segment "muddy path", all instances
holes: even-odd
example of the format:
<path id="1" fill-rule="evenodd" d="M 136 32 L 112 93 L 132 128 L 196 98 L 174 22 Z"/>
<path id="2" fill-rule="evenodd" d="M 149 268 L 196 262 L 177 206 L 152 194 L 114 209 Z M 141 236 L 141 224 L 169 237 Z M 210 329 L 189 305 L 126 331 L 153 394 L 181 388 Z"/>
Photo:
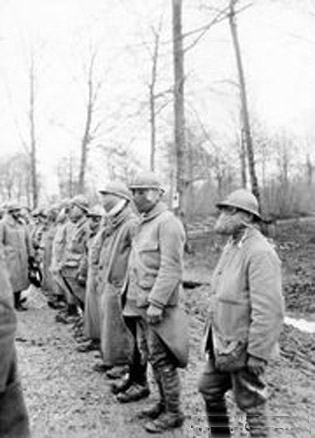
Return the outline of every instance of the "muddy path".
<path id="1" fill-rule="evenodd" d="M 47 307 L 45 298 L 38 290 L 32 290 L 29 295 L 29 311 L 18 314 L 19 320 L 17 342 L 20 370 L 34 438 L 55 438 L 148 437 L 147 433 L 143 431 L 141 423 L 136 417 L 137 411 L 158 397 L 150 374 L 151 392 L 150 398 L 139 402 L 120 406 L 110 392 L 110 380 L 92 370 L 92 366 L 99 361 L 98 352 L 78 353 L 71 325 L 62 325 L 55 322 L 55 312 Z M 315 336 L 304 334 L 286 325 L 281 338 L 282 354 L 278 361 L 270 365 L 268 376 L 270 390 L 271 422 L 277 429 L 273 437 L 310 437 L 309 428 L 314 426 L 311 413 L 315 411 L 315 370 L 313 350 L 315 343 Z M 197 309 L 205 299 L 205 290 L 200 289 L 187 291 L 187 297 L 192 314 L 190 324 L 191 348 L 190 363 L 186 371 L 181 371 L 183 391 L 182 401 L 186 419 L 183 429 L 164 434 L 165 437 L 207 437 L 207 429 L 202 400 L 197 392 L 196 387 L 199 373 L 203 365 L 203 360 L 200 347 L 204 319 L 201 312 Z M 246 436 L 243 416 L 233 411 L 233 425 L 238 427 L 236 436 Z M 297 349 L 302 354 L 296 355 Z"/>
<path id="2" fill-rule="evenodd" d="M 32 427 L 33 438 L 135 438 L 148 437 L 136 415 L 137 411 L 157 399 L 157 393 L 150 375 L 151 396 L 143 401 L 126 405 L 119 404 L 110 391 L 110 381 L 103 375 L 96 373 L 92 368 L 99 360 L 97 352 L 78 353 L 72 326 L 55 323 L 56 312 L 48 307 L 45 296 L 38 289 L 30 289 L 28 299 L 29 310 L 18 314 L 17 344 L 20 371 Z M 315 334 L 308 334 L 286 325 L 283 330 L 280 341 L 281 354 L 278 360 L 270 364 L 267 375 L 270 391 L 270 421 L 272 428 L 272 437 L 294 438 L 309 438 L 315 436 L 315 343 Z M 190 362 L 188 368 L 181 371 L 183 409 L 186 417 L 184 425 L 181 429 L 163 434 L 167 438 L 193 438 L 209 436 L 202 401 L 197 391 L 197 380 L 204 361 L 200 346 L 207 309 L 211 302 L 208 285 L 212 270 L 220 251 L 220 245 L 215 242 L 203 240 L 195 243 L 195 254 L 187 258 L 185 277 L 189 287 L 184 292 L 184 304 L 190 316 Z M 284 266 L 284 279 L 286 300 L 292 316 L 299 315 L 315 321 L 315 315 L 309 305 L 314 303 L 313 285 L 314 275 L 315 245 L 309 240 L 315 233 L 315 226 L 305 232 L 285 230 L 278 237 L 277 243 Z M 242 413 L 236 412 L 228 396 L 235 437 L 246 437 L 247 433 Z M 193 288 L 194 283 L 202 284 Z"/>

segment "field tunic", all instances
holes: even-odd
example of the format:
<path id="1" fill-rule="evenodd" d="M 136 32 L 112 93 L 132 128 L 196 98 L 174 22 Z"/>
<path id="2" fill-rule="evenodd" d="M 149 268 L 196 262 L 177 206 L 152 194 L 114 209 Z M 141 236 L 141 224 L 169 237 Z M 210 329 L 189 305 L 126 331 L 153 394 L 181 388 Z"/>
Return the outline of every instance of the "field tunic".
<path id="1" fill-rule="evenodd" d="M 183 227 L 181 223 L 167 207 L 164 203 L 159 202 L 149 214 L 144 216 L 133 241 L 128 270 L 128 289 L 126 297 L 127 303 L 134 302 L 137 308 L 146 307 L 151 303 L 161 308 L 176 306 L 179 301 L 179 295 L 183 271 L 183 248 L 185 240 L 185 235 Z"/>
<path id="2" fill-rule="evenodd" d="M 90 231 L 87 218 L 83 217 L 77 222 L 71 225 L 63 230 L 67 233 L 65 245 L 65 249 L 61 261 L 62 266 L 66 271 L 66 276 L 73 276 L 75 277 L 81 268 L 81 263 L 84 263 L 84 256 L 87 251 L 87 244 L 90 235 Z"/>
<path id="3" fill-rule="evenodd" d="M 104 228 L 102 227 L 96 234 L 95 236 L 91 237 L 88 243 L 87 256 L 86 254 L 85 263 L 81 265 L 81 270 L 80 275 L 85 276 L 86 274 L 86 295 L 85 300 L 84 323 L 84 334 L 87 338 L 100 340 L 101 330 L 101 295 L 97 293 L 96 287 L 97 283 L 97 273 L 101 246 L 104 239 Z"/>
<path id="4" fill-rule="evenodd" d="M 52 262 L 53 250 L 53 244 L 55 236 L 57 230 L 57 226 L 55 223 L 51 223 L 48 228 L 43 235 L 41 247 L 42 247 L 43 255 L 42 265 L 43 267 L 43 280 L 42 289 L 48 291 L 53 291 L 53 280 L 51 270 L 50 270 Z"/>
<path id="5" fill-rule="evenodd" d="M 167 207 L 161 200 L 148 214 L 142 216 L 142 220 L 132 244 L 132 250 L 130 255 L 127 280 L 124 289 L 124 317 L 139 317 L 146 321 L 146 308 L 151 304 L 163 310 L 163 317 L 161 323 L 147 326 L 148 330 L 153 330 L 158 337 L 177 359 L 179 366 L 186 366 L 188 358 L 188 342 L 187 319 L 185 313 L 180 305 L 180 295 L 183 271 L 183 259 L 185 239 L 185 232 L 181 222 Z"/>
<path id="6" fill-rule="evenodd" d="M 28 266 L 29 258 L 33 253 L 29 233 L 27 227 L 17 221 L 10 215 L 6 215 L 0 222 L 0 251 L 4 254 L 6 265 L 8 271 L 13 292 L 19 292 L 27 289 L 30 284 L 28 277 Z"/>
<path id="7" fill-rule="evenodd" d="M 274 350 L 280 333 L 284 317 L 284 303 L 282 295 L 281 263 L 274 249 L 263 235 L 255 227 L 247 229 L 241 239 L 237 242 L 230 240 L 225 247 L 212 277 L 213 306 L 210 314 L 209 329 L 211 326 L 214 350 L 219 354 L 233 354 L 233 350 L 241 352 L 243 346 L 246 353 L 242 359 L 244 363 L 239 365 L 245 365 L 248 354 L 264 360 L 268 361 Z"/>
<path id="8" fill-rule="evenodd" d="M 130 359 L 131 349 L 131 338 L 123 319 L 121 301 L 121 289 L 126 277 L 127 267 L 129 257 L 133 238 L 139 221 L 138 218 L 128 205 L 125 209 L 114 218 L 112 223 L 107 228 L 100 255 L 97 278 L 97 288 L 101 296 L 101 345 L 102 357 L 105 364 L 112 366 L 126 364 Z"/>

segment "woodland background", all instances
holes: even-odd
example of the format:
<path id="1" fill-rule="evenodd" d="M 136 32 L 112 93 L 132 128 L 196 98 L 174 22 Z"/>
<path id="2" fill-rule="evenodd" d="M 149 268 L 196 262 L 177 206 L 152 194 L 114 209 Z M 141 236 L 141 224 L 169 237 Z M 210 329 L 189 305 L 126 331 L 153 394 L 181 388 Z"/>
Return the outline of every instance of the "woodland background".
<path id="1" fill-rule="evenodd" d="M 41 205 L 47 206 L 60 199 L 84 192 L 93 202 L 97 202 L 97 189 L 108 179 L 119 178 L 128 182 L 138 170 L 153 169 L 159 174 L 166 188 L 167 200 L 174 209 L 179 209 L 189 221 L 202 220 L 214 213 L 215 201 L 239 186 L 250 188 L 259 198 L 265 216 L 273 218 L 310 215 L 315 211 L 314 164 L 315 73 L 315 2 L 311 0 L 154 0 L 74 1 L 2 0 L 0 26 L 0 93 L 2 97 L 2 119 L 0 123 L 0 202 L 16 201 L 31 208 Z"/>

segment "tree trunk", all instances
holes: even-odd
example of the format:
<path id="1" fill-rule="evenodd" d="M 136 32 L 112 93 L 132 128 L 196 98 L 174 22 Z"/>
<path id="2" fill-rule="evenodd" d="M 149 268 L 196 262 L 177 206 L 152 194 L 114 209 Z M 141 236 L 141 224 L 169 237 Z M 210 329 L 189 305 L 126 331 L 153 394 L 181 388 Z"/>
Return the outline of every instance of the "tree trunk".
<path id="1" fill-rule="evenodd" d="M 153 172 L 155 169 L 156 143 L 156 98 L 155 94 L 157 78 L 157 69 L 159 53 L 160 37 L 161 24 L 156 32 L 154 30 L 154 47 L 152 57 L 152 61 L 151 80 L 149 86 L 150 111 L 151 142 L 150 161 L 150 168 Z"/>
<path id="2" fill-rule="evenodd" d="M 155 102 L 154 91 L 154 87 L 151 83 L 149 92 L 150 94 L 150 114 L 151 140 L 150 163 L 150 167 L 151 171 L 155 171 L 155 166 L 156 144 L 156 125 Z"/>
<path id="3" fill-rule="evenodd" d="M 34 56 L 32 52 L 31 56 L 29 73 L 30 89 L 29 112 L 30 132 L 30 136 L 31 150 L 30 154 L 31 168 L 31 176 L 32 198 L 32 203 L 33 208 L 36 208 L 38 204 L 38 192 L 37 169 L 37 146 L 36 141 L 35 118 L 35 79 Z"/>
<path id="4" fill-rule="evenodd" d="M 92 110 L 91 105 L 88 105 L 87 109 L 86 120 L 85 130 L 81 143 L 81 152 L 80 167 L 79 174 L 78 189 L 78 193 L 84 193 L 85 189 L 85 179 L 87 163 L 88 147 L 88 146 L 90 142 L 90 133 L 92 114 Z"/>
<path id="5" fill-rule="evenodd" d="M 183 203 L 185 182 L 185 164 L 184 160 L 185 142 L 185 127 L 184 104 L 184 54 L 183 47 L 182 24 L 182 0 L 172 0 L 173 22 L 173 54 L 174 76 L 174 137 L 175 145 L 176 167 L 176 189 L 179 201 L 179 209 L 180 211 L 184 209 Z"/>
<path id="6" fill-rule="evenodd" d="M 247 172 L 246 159 L 246 142 L 244 134 L 244 132 L 242 129 L 241 134 L 241 149 L 240 153 L 241 171 L 242 187 L 245 188 L 247 187 L 247 175 L 246 170 Z"/>
<path id="7" fill-rule="evenodd" d="M 310 154 L 307 154 L 306 161 L 306 167 L 307 185 L 310 186 L 311 186 L 313 181 L 313 170 L 312 160 L 311 162 Z"/>
<path id="8" fill-rule="evenodd" d="M 247 100 L 246 84 L 243 66 L 242 62 L 241 51 L 238 36 L 235 12 L 235 4 L 237 0 L 230 0 L 229 22 L 236 59 L 237 68 L 239 79 L 240 91 L 242 110 L 243 127 L 248 159 L 249 172 L 252 190 L 253 193 L 260 202 L 260 196 L 257 176 L 255 169 L 255 162 L 254 151 L 251 133 Z"/>
<path id="9" fill-rule="evenodd" d="M 79 172 L 78 185 L 77 189 L 78 193 L 84 193 L 85 189 L 85 183 L 86 171 L 88 155 L 88 148 L 96 133 L 96 127 L 92 132 L 92 125 L 95 108 L 96 103 L 100 89 L 100 84 L 97 84 L 95 80 L 95 64 L 97 53 L 95 50 L 91 55 L 89 62 L 87 76 L 87 90 L 88 96 L 86 110 L 86 116 L 85 123 L 84 132 L 81 143 L 81 149 L 80 168 Z"/>

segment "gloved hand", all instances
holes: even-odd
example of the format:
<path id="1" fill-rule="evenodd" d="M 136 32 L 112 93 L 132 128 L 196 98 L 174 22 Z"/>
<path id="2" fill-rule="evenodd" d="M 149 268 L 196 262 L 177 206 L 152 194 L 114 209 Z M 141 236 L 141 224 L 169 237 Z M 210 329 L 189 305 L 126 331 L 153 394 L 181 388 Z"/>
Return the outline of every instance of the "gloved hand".
<path id="1" fill-rule="evenodd" d="M 157 324 L 162 321 L 163 317 L 163 309 L 159 309 L 161 308 L 155 306 L 152 304 L 150 304 L 148 308 L 146 313 L 147 315 L 147 320 L 149 324 Z"/>
<path id="2" fill-rule="evenodd" d="M 254 356 L 249 355 L 248 361 L 247 362 L 247 366 L 250 372 L 257 376 L 258 376 L 264 373 L 265 369 L 266 369 L 267 363 L 264 359 L 258 358 Z"/>

